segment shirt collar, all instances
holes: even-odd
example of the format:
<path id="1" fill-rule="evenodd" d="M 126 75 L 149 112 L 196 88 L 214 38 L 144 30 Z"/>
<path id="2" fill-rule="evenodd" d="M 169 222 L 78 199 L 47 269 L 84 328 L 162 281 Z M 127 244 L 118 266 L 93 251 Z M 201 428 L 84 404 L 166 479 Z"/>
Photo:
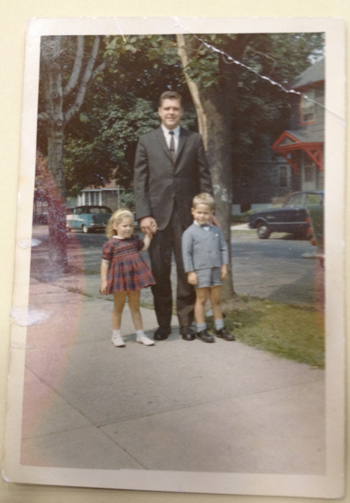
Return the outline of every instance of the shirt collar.
<path id="1" fill-rule="evenodd" d="M 203 227 L 210 228 L 210 224 L 208 221 L 206 224 L 202 225 L 198 223 L 198 222 L 194 220 L 193 222 L 195 226 L 196 225 L 203 228 Z"/>
<path id="2" fill-rule="evenodd" d="M 164 126 L 162 124 L 161 127 L 163 131 L 164 134 L 168 134 L 171 130 L 172 131 L 174 132 L 174 136 L 178 137 L 180 133 L 180 125 L 175 128 L 176 129 L 170 130 Z"/>

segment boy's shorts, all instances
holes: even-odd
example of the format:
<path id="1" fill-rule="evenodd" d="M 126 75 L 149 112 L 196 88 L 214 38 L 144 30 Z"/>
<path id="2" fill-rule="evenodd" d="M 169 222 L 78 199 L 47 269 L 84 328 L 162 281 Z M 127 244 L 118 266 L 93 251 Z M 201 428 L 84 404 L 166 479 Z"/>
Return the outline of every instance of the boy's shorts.
<path id="1" fill-rule="evenodd" d="M 215 286 L 219 286 L 224 285 L 220 278 L 221 271 L 221 267 L 212 267 L 214 268 L 196 270 L 198 282 L 196 286 L 195 284 L 195 288 L 207 288 Z"/>

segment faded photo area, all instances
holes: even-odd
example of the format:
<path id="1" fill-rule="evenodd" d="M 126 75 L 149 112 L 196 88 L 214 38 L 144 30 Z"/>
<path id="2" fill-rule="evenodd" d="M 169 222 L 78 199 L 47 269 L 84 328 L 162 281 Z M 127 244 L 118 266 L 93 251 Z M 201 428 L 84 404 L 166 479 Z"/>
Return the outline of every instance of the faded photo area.
<path id="1" fill-rule="evenodd" d="M 28 268 L 28 309 L 14 305 L 12 317 L 25 334 L 20 421 L 18 464 L 9 478 L 24 482 L 118 488 L 249 494 L 300 494 L 300 476 L 314 494 L 326 487 L 329 450 L 327 431 L 325 319 L 328 262 L 325 258 L 326 231 L 326 172 L 335 168 L 326 162 L 326 62 L 327 44 L 324 29 L 309 31 L 220 33 L 40 35 L 37 50 L 38 57 L 36 130 L 29 132 L 33 144 L 27 219 L 31 224 L 31 240 L 26 248 Z M 214 345 L 184 338 L 177 315 L 177 267 L 174 256 L 168 260 L 174 301 L 170 333 L 162 340 L 153 340 L 158 324 L 151 287 L 141 289 L 140 304 L 144 333 L 154 344 L 137 344 L 132 306 L 126 301 L 121 324 L 123 348 L 112 343 L 113 295 L 101 294 L 101 257 L 109 218 L 121 207 L 133 213 L 133 233 L 143 239 L 134 191 L 134 166 L 139 137 L 160 127 L 159 98 L 164 91 L 175 91 L 182 97 L 180 127 L 201 134 L 210 173 L 216 216 L 229 250 L 229 272 L 220 293 L 225 327 L 235 340 L 215 337 Z M 211 304 L 208 297 L 205 320 L 209 333 L 216 334 Z M 150 172 L 142 170 L 147 195 L 153 181 Z M 141 251 L 142 258 L 152 270 L 148 251 Z M 176 161 L 172 177 L 178 177 Z"/>

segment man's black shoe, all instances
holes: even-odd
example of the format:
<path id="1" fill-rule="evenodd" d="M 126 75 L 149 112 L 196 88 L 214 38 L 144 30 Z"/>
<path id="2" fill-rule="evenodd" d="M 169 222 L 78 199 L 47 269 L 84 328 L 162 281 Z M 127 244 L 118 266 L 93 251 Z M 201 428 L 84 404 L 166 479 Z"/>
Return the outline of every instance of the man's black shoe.
<path id="1" fill-rule="evenodd" d="M 214 337 L 205 330 L 201 331 L 196 333 L 196 337 L 204 342 L 210 343 L 215 342 L 215 341 Z"/>
<path id="2" fill-rule="evenodd" d="M 160 341 L 163 340 L 167 339 L 169 337 L 167 336 L 171 334 L 171 328 L 169 327 L 159 327 L 154 333 L 154 340 Z"/>
<path id="3" fill-rule="evenodd" d="M 223 339 L 227 341 L 233 341 L 236 339 L 234 334 L 231 334 L 227 332 L 225 328 L 218 330 L 216 330 L 216 336 Z"/>
<path id="4" fill-rule="evenodd" d="M 183 340 L 188 341 L 193 341 L 195 338 L 195 333 L 193 329 L 188 326 L 183 326 L 181 327 L 180 328 L 180 333 L 182 337 Z"/>

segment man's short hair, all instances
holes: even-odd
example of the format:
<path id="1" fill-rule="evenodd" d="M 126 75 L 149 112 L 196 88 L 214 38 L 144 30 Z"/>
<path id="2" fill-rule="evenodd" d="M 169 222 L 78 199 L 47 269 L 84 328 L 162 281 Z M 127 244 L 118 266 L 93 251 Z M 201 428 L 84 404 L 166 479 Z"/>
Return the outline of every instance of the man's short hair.
<path id="1" fill-rule="evenodd" d="M 211 211 L 214 211 L 215 203 L 214 198 L 208 193 L 204 193 L 204 192 L 197 195 L 193 198 L 192 204 L 192 208 L 196 209 L 196 206 L 200 204 L 204 204 L 210 207 Z"/>
<path id="2" fill-rule="evenodd" d="M 173 100 L 177 100 L 181 103 L 179 104 L 182 105 L 182 98 L 180 94 L 176 91 L 167 90 L 161 94 L 159 101 L 159 107 L 161 107 L 163 103 L 164 100 L 169 99 Z"/>

